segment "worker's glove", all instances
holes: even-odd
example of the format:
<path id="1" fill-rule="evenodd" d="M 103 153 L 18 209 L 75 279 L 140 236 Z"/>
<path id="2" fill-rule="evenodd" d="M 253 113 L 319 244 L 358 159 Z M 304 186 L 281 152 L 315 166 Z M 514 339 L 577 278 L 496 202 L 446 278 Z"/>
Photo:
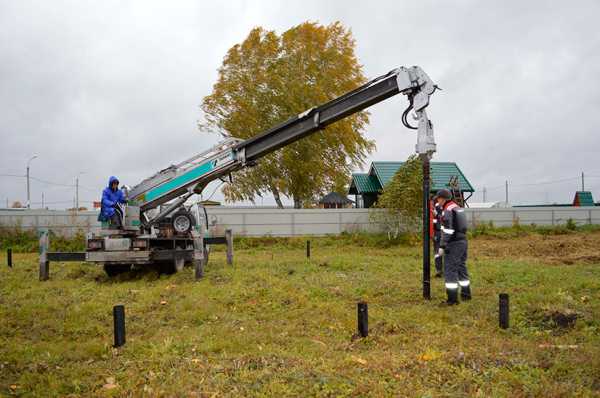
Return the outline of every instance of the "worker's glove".
<path id="1" fill-rule="evenodd" d="M 444 256 L 445 252 L 444 248 L 439 248 L 438 251 L 437 255 L 439 256 L 437 257 L 441 257 Z"/>

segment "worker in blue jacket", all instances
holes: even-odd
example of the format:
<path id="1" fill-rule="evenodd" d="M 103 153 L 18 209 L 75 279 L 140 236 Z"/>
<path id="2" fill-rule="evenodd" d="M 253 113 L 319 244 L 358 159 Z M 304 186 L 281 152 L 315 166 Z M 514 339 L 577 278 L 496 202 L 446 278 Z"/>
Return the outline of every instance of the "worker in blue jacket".
<path id="1" fill-rule="evenodd" d="M 122 191 L 118 188 L 119 184 L 119 180 L 115 177 L 111 176 L 108 182 L 108 186 L 103 190 L 102 194 L 100 218 L 101 221 L 108 221 L 112 227 L 119 228 L 122 226 L 122 215 L 120 210 L 117 205 L 121 203 L 126 203 L 125 197 Z"/>

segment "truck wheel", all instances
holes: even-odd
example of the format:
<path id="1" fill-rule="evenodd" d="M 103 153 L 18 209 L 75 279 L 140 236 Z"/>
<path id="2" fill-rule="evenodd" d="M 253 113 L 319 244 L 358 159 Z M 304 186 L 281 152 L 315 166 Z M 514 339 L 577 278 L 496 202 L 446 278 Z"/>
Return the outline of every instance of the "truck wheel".
<path id="1" fill-rule="evenodd" d="M 155 263 L 158 267 L 159 273 L 169 275 L 175 274 L 178 271 L 176 267 L 175 261 L 159 261 Z"/>
<path id="2" fill-rule="evenodd" d="M 179 211 L 172 216 L 172 226 L 176 233 L 181 234 L 186 234 L 190 232 L 195 223 L 192 214 L 187 211 Z"/>
<path id="3" fill-rule="evenodd" d="M 113 277 L 123 273 L 128 272 L 131 270 L 131 264 L 105 264 L 103 268 L 106 273 L 109 277 Z"/>

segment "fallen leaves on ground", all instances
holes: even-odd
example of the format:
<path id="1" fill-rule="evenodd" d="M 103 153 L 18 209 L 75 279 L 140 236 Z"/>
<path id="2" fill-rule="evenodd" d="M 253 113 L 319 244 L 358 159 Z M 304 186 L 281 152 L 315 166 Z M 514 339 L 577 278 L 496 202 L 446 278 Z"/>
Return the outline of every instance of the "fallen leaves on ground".
<path id="1" fill-rule="evenodd" d="M 580 347 L 577 345 L 563 345 L 545 344 L 541 344 L 537 347 L 541 348 L 545 348 L 550 349 L 554 348 L 562 350 L 567 349 L 577 349 Z"/>
<path id="2" fill-rule="evenodd" d="M 367 365 L 368 362 L 364 359 L 361 358 L 357 356 L 352 355 L 351 358 L 353 361 L 358 363 L 362 365 Z"/>
<path id="3" fill-rule="evenodd" d="M 115 383 L 115 378 L 113 377 L 108 377 L 107 379 L 106 377 L 106 382 L 103 386 L 104 389 L 113 389 L 118 387 L 118 384 Z"/>

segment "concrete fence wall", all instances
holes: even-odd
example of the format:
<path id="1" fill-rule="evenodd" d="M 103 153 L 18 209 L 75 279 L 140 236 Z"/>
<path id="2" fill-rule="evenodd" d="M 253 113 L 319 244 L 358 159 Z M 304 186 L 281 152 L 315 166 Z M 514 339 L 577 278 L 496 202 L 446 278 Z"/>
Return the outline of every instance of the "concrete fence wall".
<path id="1" fill-rule="evenodd" d="M 96 231 L 100 229 L 100 224 L 97 220 L 98 212 L 92 211 L 83 211 L 79 212 L 43 210 L 0 210 L 0 230 L 19 228 L 26 230 L 46 228 L 52 231 L 58 235 L 70 237 L 80 232 Z"/>
<path id="2" fill-rule="evenodd" d="M 356 232 L 360 231 L 375 232 L 379 231 L 379 226 L 370 222 L 368 209 L 273 209 L 247 208 L 238 209 L 222 207 L 207 209 L 209 220 L 209 225 L 215 225 L 219 228 L 231 228 L 234 234 L 248 236 L 284 236 L 338 234 L 344 232 Z"/>
<path id="3" fill-rule="evenodd" d="M 369 209 L 298 209 L 212 207 L 207 209 L 209 221 L 214 233 L 220 234 L 230 227 L 237 236 L 286 236 L 338 234 L 342 232 L 376 232 L 381 230 L 381 226 L 370 221 Z M 523 225 L 556 225 L 565 224 L 570 218 L 579 225 L 586 224 L 600 224 L 600 207 L 588 208 L 566 207 L 521 207 L 517 208 L 487 209 L 466 209 L 470 225 L 492 222 L 496 226 L 509 226 L 517 222 Z M 24 229 L 48 228 L 57 234 L 65 236 L 72 236 L 78 232 L 97 231 L 100 227 L 95 211 L 86 211 L 80 212 L 36 210 L 0 210 L 0 229 L 11 229 L 17 227 Z"/>

